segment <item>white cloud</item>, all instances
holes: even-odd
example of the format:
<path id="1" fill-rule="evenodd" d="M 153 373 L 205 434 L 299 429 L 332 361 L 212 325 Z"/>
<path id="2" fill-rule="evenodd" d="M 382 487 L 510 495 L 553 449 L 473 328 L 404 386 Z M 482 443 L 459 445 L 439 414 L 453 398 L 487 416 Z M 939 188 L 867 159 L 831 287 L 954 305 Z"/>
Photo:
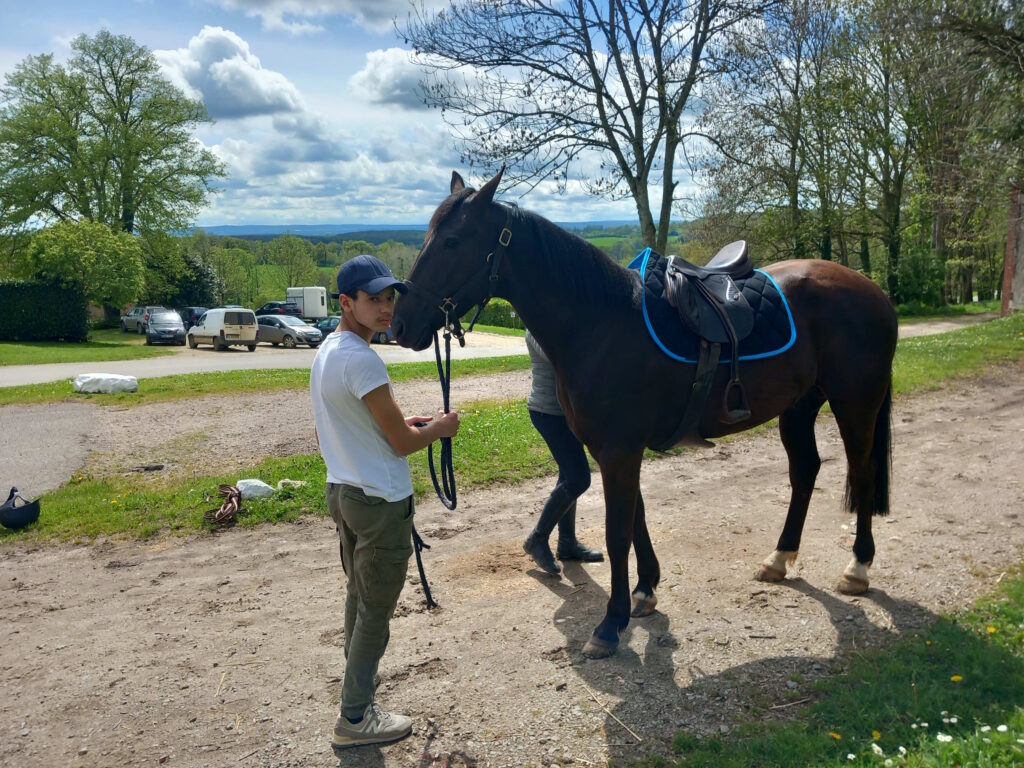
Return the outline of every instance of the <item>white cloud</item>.
<path id="1" fill-rule="evenodd" d="M 398 48 L 390 48 L 386 50 L 369 51 L 366 55 L 366 65 L 349 79 L 349 85 L 359 94 L 374 103 L 395 105 L 407 109 L 422 110 L 427 108 L 420 93 L 420 82 L 424 73 L 412 60 L 409 51 Z"/>
<path id="2" fill-rule="evenodd" d="M 324 31 L 320 21 L 330 17 L 345 17 L 368 29 L 378 32 L 384 32 L 390 29 L 395 18 L 404 18 L 411 8 L 409 0 L 212 0 L 222 7 L 243 12 L 248 16 L 260 18 L 263 28 L 270 30 L 281 30 L 295 35 Z M 446 0 L 426 0 L 425 4 L 428 10 L 439 8 L 447 4 Z"/>
<path id="3" fill-rule="evenodd" d="M 213 118 L 239 118 L 261 115 L 300 112 L 306 108 L 296 87 L 281 73 L 263 68 L 258 57 L 253 54 L 247 42 L 233 32 L 219 27 L 205 26 L 189 43 L 186 49 L 153 51 L 167 77 L 190 96 L 201 98 Z"/>

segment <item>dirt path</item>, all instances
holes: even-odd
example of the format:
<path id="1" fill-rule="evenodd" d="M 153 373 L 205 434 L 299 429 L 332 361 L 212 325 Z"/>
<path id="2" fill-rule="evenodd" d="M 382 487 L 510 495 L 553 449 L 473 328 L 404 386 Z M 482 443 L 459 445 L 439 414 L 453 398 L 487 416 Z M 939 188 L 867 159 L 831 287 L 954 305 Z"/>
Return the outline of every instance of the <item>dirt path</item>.
<path id="1" fill-rule="evenodd" d="M 414 734 L 396 745 L 355 750 L 344 759 L 347 767 L 604 765 L 606 760 L 663 751 L 677 726 L 701 732 L 727 732 L 755 698 L 763 708 L 804 698 L 812 681 L 839 668 L 844 653 L 929 622 L 937 612 L 959 608 L 993 585 L 1005 568 L 1024 559 L 1024 488 L 1019 465 L 1024 436 L 1024 367 L 902 401 L 895 406 L 894 513 L 877 522 L 872 591 L 859 598 L 841 597 L 833 589 L 849 557 L 851 519 L 839 511 L 844 465 L 834 423 L 822 417 L 818 432 L 823 463 L 795 577 L 780 585 L 761 585 L 750 578 L 757 564 L 775 545 L 787 503 L 785 456 L 774 433 L 735 441 L 711 450 L 648 463 L 642 478 L 652 536 L 663 566 L 658 614 L 630 624 L 615 658 L 587 661 L 579 653 L 607 601 L 608 564 L 567 568 L 566 579 L 550 579 L 530 567 L 520 545 L 548 490 L 549 480 L 462 494 L 455 514 L 430 499 L 418 509 L 418 528 L 434 546 L 426 555 L 426 569 L 441 610 L 426 613 L 419 588 L 409 587 L 402 598 L 383 666 L 382 704 L 415 717 Z M 322 766 L 339 764 L 326 745 L 340 694 L 343 586 L 333 528 L 323 519 L 194 539 L 0 552 L 0 765 Z M 602 497 L 595 487 L 580 500 L 580 535 L 593 544 L 602 540 Z"/>

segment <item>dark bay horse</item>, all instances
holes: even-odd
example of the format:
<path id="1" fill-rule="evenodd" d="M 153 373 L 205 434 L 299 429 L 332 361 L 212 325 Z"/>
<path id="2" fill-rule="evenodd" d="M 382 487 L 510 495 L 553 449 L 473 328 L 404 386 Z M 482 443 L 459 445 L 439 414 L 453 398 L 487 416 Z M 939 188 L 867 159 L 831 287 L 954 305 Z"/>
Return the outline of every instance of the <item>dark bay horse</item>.
<path id="1" fill-rule="evenodd" d="M 606 542 L 613 580 L 606 614 L 583 649 L 589 657 L 611 656 L 630 617 L 653 613 L 660 570 L 647 529 L 639 482 L 644 448 L 664 444 L 681 420 L 697 367 L 670 359 L 652 343 L 642 316 L 642 286 L 636 272 L 621 267 L 593 245 L 538 216 L 493 200 L 502 172 L 476 192 L 453 172 L 449 196 L 434 213 L 421 251 L 409 275 L 409 291 L 397 304 L 392 326 L 399 344 L 419 350 L 428 347 L 435 331 L 493 295 L 509 300 L 556 369 L 558 394 L 570 426 L 600 466 L 606 505 Z M 840 578 L 839 591 L 852 594 L 865 592 L 875 551 L 871 528 L 872 515 L 889 512 L 891 376 L 898 321 L 888 298 L 869 278 L 829 261 L 801 260 L 775 264 L 766 268 L 788 301 L 796 331 L 795 343 L 780 355 L 742 363 L 751 416 L 740 424 L 721 424 L 717 407 L 708 407 L 700 422 L 700 436 L 711 438 L 748 429 L 778 416 L 781 439 L 788 456 L 791 497 L 786 520 L 775 551 L 761 563 L 757 579 L 780 581 L 796 555 L 820 462 L 813 426 L 821 406 L 829 401 L 843 440 L 848 463 L 846 505 L 857 517 L 854 557 Z M 707 403 L 719 403 L 729 379 L 729 365 L 719 365 Z M 631 544 L 635 549 L 638 577 L 630 608 L 628 556 Z"/>

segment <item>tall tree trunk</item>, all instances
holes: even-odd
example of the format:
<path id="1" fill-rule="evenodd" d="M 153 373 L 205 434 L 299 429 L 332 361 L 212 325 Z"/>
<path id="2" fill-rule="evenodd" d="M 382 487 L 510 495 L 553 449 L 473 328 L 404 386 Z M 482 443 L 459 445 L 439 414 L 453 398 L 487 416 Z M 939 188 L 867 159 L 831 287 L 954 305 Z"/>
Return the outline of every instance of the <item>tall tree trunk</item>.
<path id="1" fill-rule="evenodd" d="M 822 233 L 822 237 L 820 249 L 820 255 L 823 260 L 832 260 L 832 243 L 831 228 L 826 225 Z"/>
<path id="2" fill-rule="evenodd" d="M 859 243 L 859 251 L 861 266 L 864 274 L 871 278 L 872 275 L 872 271 L 870 255 L 870 248 L 868 238 L 866 235 L 862 234 Z"/>
<path id="3" fill-rule="evenodd" d="M 938 259 L 943 268 L 944 273 L 946 272 L 945 267 L 947 256 L 947 252 L 945 240 L 945 235 L 946 221 L 947 217 L 942 203 L 937 203 L 934 208 L 932 219 L 931 236 L 931 249 Z M 943 292 L 941 303 L 944 305 L 949 301 L 949 286 L 947 281 L 946 289 Z"/>
<path id="4" fill-rule="evenodd" d="M 1017 240 L 1017 235 L 1020 228 L 1021 204 L 1022 193 L 1020 187 L 1012 186 L 1010 192 L 1010 204 L 1008 220 L 1008 231 L 1005 248 L 1003 278 L 1001 293 L 1001 316 L 1005 317 L 1011 314 L 1014 309 L 1020 309 L 1024 296 L 1014 296 L 1014 281 L 1019 281 L 1019 277 L 1016 273 L 1018 245 Z"/>

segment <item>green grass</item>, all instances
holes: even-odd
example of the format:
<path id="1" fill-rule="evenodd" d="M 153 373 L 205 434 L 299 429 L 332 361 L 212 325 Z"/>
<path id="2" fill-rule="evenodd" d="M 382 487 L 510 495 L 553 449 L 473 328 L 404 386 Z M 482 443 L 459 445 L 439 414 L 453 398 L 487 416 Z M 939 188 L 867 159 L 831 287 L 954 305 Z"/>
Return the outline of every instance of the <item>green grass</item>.
<path id="1" fill-rule="evenodd" d="M 120 407 L 206 395 L 261 392 L 309 388 L 309 368 L 287 368 L 210 372 L 140 379 L 135 393 L 91 394 L 74 393 L 71 380 L 0 388 L 0 406 L 12 404 L 40 404 L 83 399 L 103 405 L 116 405 Z M 529 369 L 528 355 L 516 355 L 499 358 L 474 358 L 452 361 L 452 377 Z M 394 382 L 437 377 L 437 371 L 435 362 L 395 363 L 388 367 Z"/>
<path id="2" fill-rule="evenodd" d="M 480 330 L 479 331 L 500 335 L 524 337 L 526 331 L 522 328 L 514 328 L 498 326 L 482 325 L 477 324 L 474 328 L 474 331 Z"/>
<path id="3" fill-rule="evenodd" d="M 1024 313 L 1016 313 L 1009 317 L 940 334 L 908 338 L 899 342 L 894 363 L 894 391 L 897 395 L 915 391 L 935 389 L 942 383 L 956 377 L 979 373 L 991 365 L 1024 359 Z"/>
<path id="4" fill-rule="evenodd" d="M 599 248 L 603 249 L 607 249 L 625 238 L 621 236 L 607 235 L 601 235 L 603 236 L 587 237 L 587 241 Z"/>
<path id="5" fill-rule="evenodd" d="M 92 362 L 143 359 L 173 354 L 173 349 L 165 346 L 146 346 L 145 336 L 134 333 L 123 333 L 119 329 L 101 329 L 90 331 L 88 341 L 83 343 L 63 342 L 0 342 L 0 365 L 33 365 L 38 364 Z"/>
<path id="6" fill-rule="evenodd" d="M 824 766 L 1024 766 L 1024 576 L 1018 571 L 1003 582 L 997 591 L 960 616 L 939 618 L 928 630 L 904 634 L 882 648 L 852 653 L 842 674 L 823 679 L 814 685 L 813 704 L 799 711 L 787 710 L 788 721 L 765 721 L 766 711 L 753 712 L 755 718 L 736 728 L 727 736 L 699 737 L 685 731 L 676 734 L 673 744 L 675 759 L 649 758 L 640 765 L 721 768 Z"/>

